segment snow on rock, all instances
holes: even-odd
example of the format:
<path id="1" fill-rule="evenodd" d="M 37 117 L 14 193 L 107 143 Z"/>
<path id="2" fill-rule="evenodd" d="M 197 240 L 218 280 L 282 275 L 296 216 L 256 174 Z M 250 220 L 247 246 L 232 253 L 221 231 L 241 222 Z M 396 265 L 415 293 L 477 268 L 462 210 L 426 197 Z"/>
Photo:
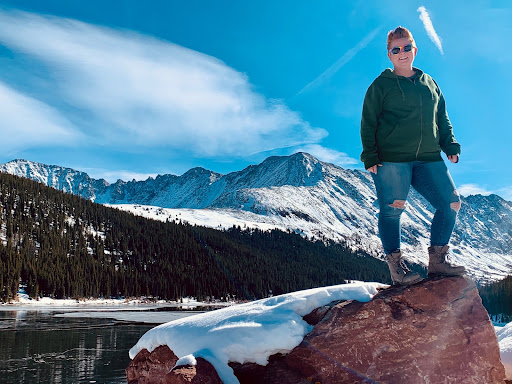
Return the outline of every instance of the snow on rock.
<path id="1" fill-rule="evenodd" d="M 512 380 L 512 322 L 502 327 L 497 329 L 497 335 L 500 348 L 501 360 L 505 368 L 506 375 L 507 379 Z"/>
<path id="2" fill-rule="evenodd" d="M 195 366 L 197 365 L 197 361 L 193 354 L 189 354 L 191 355 L 184 356 L 178 359 L 178 360 L 175 365 L 176 366 Z"/>
<path id="3" fill-rule="evenodd" d="M 238 384 L 238 380 L 227 362 L 241 363 L 252 362 L 265 366 L 270 355 L 289 352 L 300 343 L 312 327 L 304 321 L 302 317 L 319 307 L 337 300 L 355 300 L 367 303 L 377 292 L 377 288 L 385 286 L 379 283 L 363 283 L 359 282 L 328 287 L 311 289 L 273 297 L 197 315 L 163 324 L 147 332 L 130 351 L 130 358 L 134 359 L 139 352 L 145 349 L 150 352 L 163 345 L 167 345 L 178 357 L 188 359 L 201 357 L 213 364 L 224 384 Z"/>

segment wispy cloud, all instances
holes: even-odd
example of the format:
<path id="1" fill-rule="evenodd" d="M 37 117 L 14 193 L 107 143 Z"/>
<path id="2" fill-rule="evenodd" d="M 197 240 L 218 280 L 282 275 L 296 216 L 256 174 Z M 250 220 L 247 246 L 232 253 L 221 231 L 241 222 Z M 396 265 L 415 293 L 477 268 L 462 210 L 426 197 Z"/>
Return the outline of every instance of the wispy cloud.
<path id="1" fill-rule="evenodd" d="M 460 194 L 465 196 L 481 194 L 479 195 L 489 195 L 494 192 L 492 192 L 476 184 L 463 184 L 457 188 Z"/>
<path id="2" fill-rule="evenodd" d="M 502 197 L 506 200 L 512 202 L 512 186 L 507 187 L 503 188 L 502 188 L 497 191 L 497 194 Z"/>
<path id="3" fill-rule="evenodd" d="M 512 201 L 512 186 L 507 187 L 496 190 L 489 190 L 483 187 L 476 184 L 464 184 L 457 188 L 460 194 L 464 196 L 475 195 L 479 194 L 485 196 L 492 194 L 495 194 L 499 196 L 508 201 Z"/>
<path id="4" fill-rule="evenodd" d="M 373 30 L 361 40 L 358 44 L 347 51 L 332 65 L 316 78 L 300 90 L 296 95 L 299 95 L 312 88 L 317 86 L 330 78 L 346 64 L 352 60 L 356 55 L 360 51 L 366 47 L 375 37 L 380 31 L 382 27 L 378 27 Z"/>
<path id="5" fill-rule="evenodd" d="M 59 112 L 33 115 L 31 119 L 42 118 L 43 124 L 65 130 L 66 135 L 75 137 L 69 124 L 51 124 L 55 121 L 73 121 L 86 137 L 84 144 L 130 149 L 130 147 L 163 148 L 188 152 L 195 156 L 238 156 L 297 145 L 318 142 L 328 134 L 324 129 L 312 127 L 297 114 L 281 102 L 270 100 L 255 92 L 247 77 L 215 58 L 162 40 L 126 31 L 120 31 L 68 19 L 0 10 L 0 42 L 11 49 L 28 54 L 49 69 L 55 82 L 51 90 L 52 100 L 69 107 Z M 18 129 L 23 126 L 23 121 L 13 121 L 14 128 Z"/>
<path id="6" fill-rule="evenodd" d="M 322 146 L 318 144 L 312 144 L 296 148 L 294 148 L 293 152 L 305 152 L 310 154 L 322 161 L 342 166 L 354 165 L 359 163 L 359 161 L 355 159 L 350 157 L 345 153 L 341 152 L 328 148 Z"/>
<path id="7" fill-rule="evenodd" d="M 424 6 L 420 6 L 417 10 L 420 14 L 420 19 L 423 23 L 427 33 L 430 38 L 434 43 L 442 54 L 444 54 L 441 40 L 435 30 L 432 22 L 430 18 L 429 14 L 427 10 Z"/>
<path id="8" fill-rule="evenodd" d="M 53 145 L 63 143 L 74 145 L 80 142 L 82 135 L 74 128 L 72 124 L 60 115 L 58 111 L 52 108 L 36 99 L 26 96 L 4 83 L 0 82 L 0 114 L 1 118 L 0 133 L 2 144 L 2 150 L 5 155 L 15 154 L 16 152 L 32 145 L 45 146 Z"/>

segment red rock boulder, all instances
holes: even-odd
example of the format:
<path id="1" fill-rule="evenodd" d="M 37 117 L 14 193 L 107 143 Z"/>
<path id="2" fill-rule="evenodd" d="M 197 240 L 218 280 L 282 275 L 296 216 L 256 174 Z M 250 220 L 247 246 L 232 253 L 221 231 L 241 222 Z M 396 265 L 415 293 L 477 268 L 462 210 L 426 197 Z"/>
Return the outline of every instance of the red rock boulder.
<path id="1" fill-rule="evenodd" d="M 370 302 L 363 303 L 355 301 L 337 302 L 317 309 L 305 317 L 314 327 L 301 343 L 287 355 L 275 355 L 270 357 L 268 365 L 229 363 L 241 384 L 345 384 L 370 383 L 391 384 L 504 384 L 505 372 L 502 364 L 496 334 L 474 283 L 464 276 L 440 279 L 429 279 L 409 287 L 392 287 L 377 294 Z M 177 367 L 170 371 L 178 359 L 167 347 L 159 347 L 151 354 L 144 350 L 139 353 L 127 369 L 128 383 L 201 383 L 216 384 L 221 382 L 213 367 L 205 360 L 197 358 L 197 366 Z"/>
<path id="2" fill-rule="evenodd" d="M 325 384 L 362 383 L 416 384 L 421 383 L 449 383 L 480 384 L 504 383 L 505 372 L 500 360 L 499 349 L 495 332 L 474 283 L 469 279 L 461 277 L 430 279 L 410 287 L 393 287 L 378 294 L 368 303 L 346 302 L 333 307 L 305 338 L 303 342 L 286 357 L 288 367 L 314 382 Z"/>

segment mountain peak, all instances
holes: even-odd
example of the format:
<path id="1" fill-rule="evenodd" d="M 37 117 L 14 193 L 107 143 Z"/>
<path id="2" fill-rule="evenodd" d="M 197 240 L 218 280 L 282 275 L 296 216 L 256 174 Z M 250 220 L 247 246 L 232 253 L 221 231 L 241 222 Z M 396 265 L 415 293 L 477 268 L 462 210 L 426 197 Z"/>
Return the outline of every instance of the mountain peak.
<path id="1" fill-rule="evenodd" d="M 80 172 L 71 168 L 67 168 L 62 166 L 56 165 L 51 165 L 38 162 L 25 159 L 22 159 L 18 158 L 20 159 L 15 159 L 8 162 L 4 164 L 1 165 L 4 166 L 24 166 L 37 167 L 42 168 L 40 167 L 49 168 L 53 168 L 66 169 L 71 170 L 75 172 Z"/>
<path id="2" fill-rule="evenodd" d="M 314 156 L 306 152 L 302 152 L 300 151 L 288 156 L 292 159 L 298 158 L 301 159 L 305 159 L 316 162 L 319 162 L 319 160 Z"/>
<path id="3" fill-rule="evenodd" d="M 202 167 L 194 167 L 185 172 L 182 176 L 193 175 L 212 175 L 212 174 L 221 176 L 221 175 L 217 173 L 210 170 L 206 169 Z"/>
<path id="4" fill-rule="evenodd" d="M 315 163 L 321 162 L 317 158 L 310 154 L 305 152 L 297 152 L 293 154 L 288 156 L 271 156 L 265 159 L 261 164 L 262 165 L 269 162 L 271 163 L 280 162 L 284 162 L 288 161 L 293 162 L 303 162 L 305 161 Z"/>
<path id="5" fill-rule="evenodd" d="M 34 179 L 37 181 L 45 183 L 49 172 L 57 169 L 61 170 L 65 170 L 66 168 L 54 165 L 49 165 L 23 159 L 15 159 L 4 164 L 0 165 L 0 172 L 8 173 L 23 177 Z M 67 169 L 76 172 L 74 170 Z"/>
<path id="6" fill-rule="evenodd" d="M 49 165 L 23 159 L 16 159 L 0 165 L 0 172 L 12 174 L 21 177 L 28 178 L 66 192 L 80 195 L 93 201 L 95 197 L 95 190 L 105 188 L 106 184 L 104 180 L 92 180 L 87 173 L 56 165 Z"/>
<path id="7" fill-rule="evenodd" d="M 309 186 L 317 184 L 322 177 L 323 171 L 322 163 L 316 157 L 304 152 L 298 152 L 289 156 L 273 156 L 266 159 L 260 164 L 250 166 L 236 174 L 243 174 L 246 180 L 252 179 L 252 187 L 267 187 L 288 185 L 297 186 Z"/>
<path id="8" fill-rule="evenodd" d="M 297 152 L 289 157 L 291 161 L 296 162 L 303 165 L 304 166 L 311 169 L 315 167 L 317 164 L 321 164 L 322 163 L 319 159 L 308 153 L 304 152 Z"/>

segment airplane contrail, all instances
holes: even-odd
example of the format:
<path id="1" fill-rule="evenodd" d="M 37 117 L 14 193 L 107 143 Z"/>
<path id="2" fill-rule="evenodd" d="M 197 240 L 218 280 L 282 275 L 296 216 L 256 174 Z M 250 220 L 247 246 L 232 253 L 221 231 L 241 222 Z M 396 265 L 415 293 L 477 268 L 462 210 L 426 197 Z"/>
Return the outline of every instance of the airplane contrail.
<path id="1" fill-rule="evenodd" d="M 437 47 L 441 53 L 442 54 L 444 54 L 442 45 L 440 37 L 437 34 L 434 28 L 428 12 L 424 6 L 420 6 L 417 10 L 420 14 L 420 19 L 423 23 L 428 35 Z"/>
<path id="2" fill-rule="evenodd" d="M 375 37 L 381 29 L 381 27 L 377 27 L 361 40 L 357 45 L 350 49 L 340 58 L 332 65 L 315 79 L 309 83 L 296 94 L 299 95 L 303 93 L 309 89 L 318 85 L 333 76 L 337 71 L 351 60 L 355 55 L 369 44 Z"/>

